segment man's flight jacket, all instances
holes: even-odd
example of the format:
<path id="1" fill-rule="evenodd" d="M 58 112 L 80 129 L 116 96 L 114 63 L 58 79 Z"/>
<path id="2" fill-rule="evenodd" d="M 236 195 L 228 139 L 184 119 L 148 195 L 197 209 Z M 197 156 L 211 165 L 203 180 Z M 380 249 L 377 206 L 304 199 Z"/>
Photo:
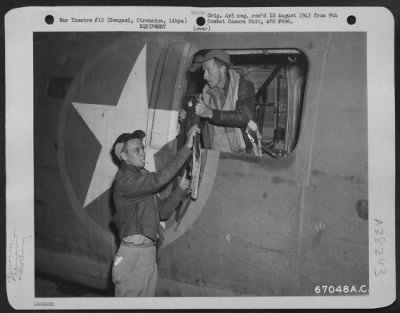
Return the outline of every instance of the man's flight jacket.
<path id="1" fill-rule="evenodd" d="M 160 220 L 167 219 L 173 212 L 179 203 L 183 196 L 185 191 L 177 186 L 170 197 L 162 203 L 156 194 L 167 184 L 173 179 L 178 171 L 183 165 L 191 153 L 190 149 L 184 146 L 170 162 L 164 168 L 157 172 L 149 172 L 144 169 L 140 169 L 134 166 L 123 163 L 117 173 L 114 184 L 113 194 L 116 212 L 113 219 L 118 229 L 119 235 L 121 239 L 132 235 L 141 234 L 155 241 L 158 233 Z"/>

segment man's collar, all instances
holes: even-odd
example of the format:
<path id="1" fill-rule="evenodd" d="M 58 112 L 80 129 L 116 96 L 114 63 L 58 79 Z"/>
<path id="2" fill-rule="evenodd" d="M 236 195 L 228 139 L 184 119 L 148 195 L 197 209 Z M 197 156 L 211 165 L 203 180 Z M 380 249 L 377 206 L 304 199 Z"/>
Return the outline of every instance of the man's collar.
<path id="1" fill-rule="evenodd" d="M 230 79 L 230 73 L 231 72 L 227 71 L 227 78 L 223 89 L 225 94 L 227 94 L 229 90 L 230 81 L 231 77 Z"/>
<path id="2" fill-rule="evenodd" d="M 209 89 L 218 89 L 223 90 L 225 94 L 227 94 L 229 90 L 230 80 L 230 74 L 228 70 L 227 75 L 227 77 L 224 85 L 223 88 L 221 88 L 217 86 L 216 86 L 212 88 Z"/>

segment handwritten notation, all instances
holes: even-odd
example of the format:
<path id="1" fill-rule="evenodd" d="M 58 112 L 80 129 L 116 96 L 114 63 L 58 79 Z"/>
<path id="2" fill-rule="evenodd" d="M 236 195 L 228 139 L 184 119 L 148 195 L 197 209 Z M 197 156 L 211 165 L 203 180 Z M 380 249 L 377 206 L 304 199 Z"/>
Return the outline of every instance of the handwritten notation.
<path id="1" fill-rule="evenodd" d="M 17 232 L 15 228 L 10 238 L 8 238 L 7 253 L 7 281 L 10 283 L 18 281 L 22 279 L 24 273 L 25 265 L 25 246 L 28 241 L 32 240 L 32 235 L 20 237 Z"/>

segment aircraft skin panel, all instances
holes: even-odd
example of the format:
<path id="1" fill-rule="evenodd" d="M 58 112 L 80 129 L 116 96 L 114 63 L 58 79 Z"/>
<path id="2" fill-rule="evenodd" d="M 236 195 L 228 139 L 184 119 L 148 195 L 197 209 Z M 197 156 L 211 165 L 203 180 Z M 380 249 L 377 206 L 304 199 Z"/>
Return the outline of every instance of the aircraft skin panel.
<path id="1" fill-rule="evenodd" d="M 314 179 L 312 184 L 306 188 L 303 215 L 304 222 L 301 235 L 301 246 L 299 258 L 301 275 L 301 285 L 310 295 L 314 294 L 314 286 L 323 284 L 344 285 L 358 284 L 360 286 L 363 284 L 368 285 L 368 224 L 367 217 L 359 216 L 356 209 L 360 194 L 355 183 L 344 179 L 334 180 L 328 177 L 319 177 Z"/>
<path id="2" fill-rule="evenodd" d="M 97 160 L 96 166 L 84 202 L 84 208 L 105 191 L 111 187 L 113 180 L 118 169 L 117 165 L 113 162 L 110 152 L 113 144 L 118 135 L 124 132 L 130 132 L 133 124 L 139 129 L 146 129 L 148 112 L 148 100 L 146 84 L 147 77 L 146 72 L 146 44 L 140 48 L 140 53 L 131 67 L 129 75 L 125 80 L 119 81 L 118 77 L 114 80 L 123 86 L 116 106 L 103 105 L 96 103 L 84 103 L 72 102 L 73 105 L 96 138 L 101 145 L 101 150 Z M 95 69 L 103 66 L 96 63 Z M 85 73 L 81 81 L 86 82 Z M 135 99 L 134 106 L 131 99 Z"/>
<path id="3" fill-rule="evenodd" d="M 75 281 L 80 282 L 84 281 L 86 286 L 98 289 L 109 290 L 112 288 L 112 283 L 108 275 L 111 270 L 109 262 L 101 262 L 82 256 L 68 254 L 37 248 L 36 251 L 36 256 L 40 261 L 35 264 L 37 269 L 51 275 L 59 277 L 67 281 Z M 164 297 L 223 297 L 236 296 L 232 291 L 204 286 L 197 286 L 167 279 L 159 278 L 157 286 L 156 295 Z M 76 271 L 76 268 L 85 268 L 85 271 Z"/>
<path id="4" fill-rule="evenodd" d="M 190 45 L 187 41 L 182 41 L 172 42 L 165 48 L 165 55 L 163 55 L 163 62 L 160 66 L 160 78 L 159 86 L 157 86 L 157 100 L 151 103 L 151 108 L 153 109 L 173 111 L 180 111 L 180 98 L 177 98 L 177 95 L 182 96 L 184 84 L 183 83 L 183 79 L 185 75 L 185 67 L 188 62 L 188 56 Z"/>
<path id="5" fill-rule="evenodd" d="M 367 108 L 366 69 L 366 46 L 365 34 L 359 34 L 349 41 L 345 36 L 333 35 L 331 47 L 340 47 L 340 52 L 332 48 L 327 55 L 325 67 L 327 68 L 320 79 L 322 91 L 318 104 L 318 117 L 315 124 L 310 171 L 310 183 L 304 190 L 303 221 L 300 237 L 301 243 L 299 253 L 301 285 L 310 295 L 314 294 L 313 288 L 320 283 L 339 285 L 349 284 L 368 285 L 368 213 L 357 211 L 360 201 L 368 200 Z"/>
<path id="6" fill-rule="evenodd" d="M 108 261 L 92 259 L 89 257 L 84 255 L 80 255 L 76 253 L 65 253 L 65 251 L 56 251 L 46 248 L 36 247 L 35 252 L 35 256 L 36 260 L 35 264 L 36 270 L 38 270 L 63 279 L 63 280 L 77 282 L 85 282 L 85 286 L 104 290 L 109 289 L 112 283 L 109 278 L 111 269 L 111 265 Z"/>
<path id="7" fill-rule="evenodd" d="M 360 34 L 349 40 L 342 36 L 333 36 L 331 46 L 340 48 L 340 52 L 333 48 L 328 53 L 325 73 L 321 78 L 322 82 L 321 87 L 323 91 L 317 104 L 319 117 L 316 122 L 314 137 L 314 146 L 311 159 L 313 170 L 327 172 L 331 175 L 348 176 L 356 176 L 366 182 L 368 173 L 367 164 L 368 145 L 367 128 L 367 103 L 366 46 L 365 34 Z"/>
<path id="8" fill-rule="evenodd" d="M 172 111 L 155 109 L 153 114 L 154 118 L 153 123 L 154 127 L 151 136 L 151 140 L 150 147 L 157 151 L 163 148 L 166 142 L 174 141 L 179 132 L 178 115 L 178 111 Z"/>
<path id="9" fill-rule="evenodd" d="M 74 102 L 83 103 L 93 103 L 113 106 L 117 105 L 128 77 L 131 73 L 132 67 L 140 54 L 144 46 L 143 41 L 127 41 L 121 46 L 119 42 L 115 43 L 110 47 L 102 52 L 97 56 L 90 60 L 82 73 L 78 89 L 73 99 Z"/>
<path id="10" fill-rule="evenodd" d="M 46 179 L 42 181 L 42 187 L 46 188 L 47 194 L 45 195 L 40 193 L 36 194 L 35 207 L 35 219 L 40 220 L 40 227 L 35 227 L 35 236 L 36 246 L 51 251 L 66 252 L 73 254 L 89 256 L 95 255 L 98 260 L 109 260 L 112 253 L 112 248 L 105 239 L 104 237 L 96 237 L 94 229 L 89 225 L 82 222 L 71 209 L 69 204 L 69 200 L 63 188 L 59 174 L 52 170 L 50 170 L 44 174 Z M 87 246 L 87 242 L 92 243 Z M 48 236 L 49 232 L 53 235 Z"/>
<path id="11" fill-rule="evenodd" d="M 36 176 L 37 186 L 43 186 L 43 181 L 48 179 L 68 184 L 63 187 L 59 184 L 37 188 L 41 194 L 37 197 L 36 218 L 44 227 L 37 230 L 37 247 L 43 247 L 50 251 L 68 251 L 73 255 L 91 256 L 99 260 L 112 260 L 117 248 L 117 240 L 111 220 L 112 214 L 112 201 L 109 182 L 105 181 L 107 175 L 97 183 L 103 185 L 104 192 L 99 192 L 87 202 L 87 197 L 97 164 L 92 160 L 97 160 L 104 143 L 101 138 L 109 137 L 115 127 L 116 120 L 111 118 L 111 124 L 107 122 L 106 129 L 98 127 L 98 118 L 86 109 L 93 105 L 103 119 L 120 104 L 134 108 L 134 118 L 146 123 L 147 115 L 139 114 L 135 103 L 140 97 L 128 93 L 136 90 L 135 82 L 144 82 L 144 86 L 139 86 L 140 91 L 147 91 L 145 97 L 149 99 L 155 77 L 156 67 L 161 51 L 160 43 L 139 41 L 134 36 L 132 41 L 113 44 L 98 56 L 90 58 L 67 94 L 67 103 L 59 101 L 56 111 L 51 110 L 45 111 L 42 103 L 36 106 L 35 114 L 49 123 L 36 124 L 37 133 L 44 134 L 37 146 L 43 149 L 37 149 L 35 154 L 45 158 L 42 163 L 53 164 L 56 171 L 52 177 L 45 173 Z M 163 134 L 163 143 L 168 142 L 177 136 L 177 111 L 157 110 L 158 117 L 163 119 L 162 123 L 158 123 L 159 132 Z M 54 188 L 58 191 L 65 190 L 65 209 L 61 210 L 57 203 L 62 197 L 51 198 L 46 193 Z M 121 116 L 127 121 L 126 125 L 132 125 L 125 130 L 132 131 L 138 128 L 147 129 L 145 123 L 141 126 L 133 122 L 131 117 L 123 112 L 127 116 Z M 172 76 L 168 76 L 167 83 L 172 84 L 168 90 L 173 93 L 177 87 Z M 48 153 L 41 152 L 54 146 L 52 162 L 48 162 Z M 68 268 L 78 273 L 86 269 L 78 266 L 74 269 Z M 45 142 L 43 138 L 47 138 L 51 133 L 58 136 Z M 147 158 L 149 160 L 157 150 L 150 149 Z M 54 117 L 58 117 L 62 123 L 51 123 Z M 101 169 L 106 168 L 103 160 L 98 164 Z M 181 57 L 175 49 L 173 58 Z M 146 113 L 149 107 L 149 101 L 146 101 Z M 70 226 L 74 224 L 74 231 L 72 234 Z M 100 129 L 103 133 L 96 133 L 95 129 Z M 54 212 L 49 213 L 48 208 L 53 208 Z M 61 165 L 61 176 L 57 169 Z M 81 273 L 74 278 L 83 277 Z M 140 51 L 136 54 L 131 52 L 136 50 Z M 147 71 L 147 75 L 143 75 L 143 71 Z M 50 232 L 53 236 L 45 236 Z M 46 78 L 39 79 L 42 83 Z M 107 70 L 114 65 L 113 70 Z M 75 102 L 75 108 L 70 104 Z M 79 283 L 86 283 L 82 279 Z M 49 98 L 44 97 L 47 103 Z M 64 223 L 65 227 L 58 225 Z M 140 81 L 134 78 L 140 77 Z M 39 259 L 43 256 L 38 254 Z M 52 214 L 57 214 L 57 218 Z"/>
<path id="12" fill-rule="evenodd" d="M 147 140 L 148 146 L 156 150 L 160 150 L 167 144 L 175 140 L 179 132 L 178 115 L 180 110 L 181 98 L 184 92 L 183 88 L 184 86 L 183 82 L 185 74 L 185 68 L 187 61 L 187 56 L 190 46 L 189 42 L 180 41 L 176 42 L 172 42 L 161 52 L 160 56 L 158 72 L 156 78 L 158 81 L 154 85 L 154 89 L 158 91 L 153 93 L 155 101 L 152 97 L 150 104 L 150 109 L 147 130 L 149 134 Z M 176 153 L 176 147 L 174 146 L 172 153 Z"/>
<path id="13" fill-rule="evenodd" d="M 66 131 L 63 137 L 65 149 L 65 164 L 68 177 L 70 178 L 71 182 L 74 187 L 74 191 L 79 201 L 84 203 L 87 195 L 92 177 L 96 167 L 96 163 L 92 160 L 96 160 L 101 151 L 101 144 L 96 139 L 94 135 L 90 130 L 77 111 L 73 109 L 71 109 L 68 114 L 66 124 L 69 125 L 75 125 Z M 81 151 L 86 151 L 85 157 L 81 158 Z"/>
<path id="14" fill-rule="evenodd" d="M 201 174 L 201 180 L 202 182 L 199 186 L 199 191 L 203 196 L 190 203 L 186 212 L 178 224 L 173 216 L 165 223 L 167 228 L 164 232 L 164 240 L 162 246 L 162 248 L 167 246 L 183 235 L 184 235 L 187 230 L 191 229 L 193 224 L 197 219 L 201 213 L 204 206 L 207 201 L 212 190 L 216 175 L 219 162 L 219 152 L 211 150 L 202 150 L 202 163 L 203 168 Z"/>
<path id="15" fill-rule="evenodd" d="M 299 220 L 294 219 L 290 225 L 293 230 L 297 230 L 299 237 L 298 242 L 294 240 L 286 244 L 293 250 L 288 250 L 289 257 L 280 259 L 287 259 L 293 261 L 288 266 L 290 275 L 294 281 L 283 281 L 282 277 L 273 278 L 273 274 L 266 275 L 273 283 L 274 289 L 277 294 L 313 294 L 313 287 L 315 283 L 312 277 L 319 277 L 320 281 L 328 281 L 337 282 L 345 280 L 350 283 L 356 283 L 368 276 L 367 237 L 367 223 L 356 216 L 356 208 L 357 198 L 366 196 L 365 180 L 359 175 L 362 171 L 365 175 L 366 158 L 361 158 L 362 162 L 357 162 L 357 158 L 362 154 L 358 146 L 351 142 L 337 140 L 334 134 L 339 134 L 347 139 L 344 132 L 349 133 L 347 137 L 357 139 L 366 137 L 366 120 L 362 120 L 366 115 L 366 83 L 357 82 L 356 91 L 340 93 L 343 83 L 347 80 L 352 81 L 359 76 L 363 77 L 363 73 L 354 73 L 354 78 L 345 77 L 343 81 L 339 79 L 340 73 L 336 72 L 335 64 L 340 64 L 337 71 L 342 71 L 351 64 L 355 63 L 355 68 L 363 69 L 363 58 L 357 55 L 363 54 L 358 45 L 357 40 L 363 40 L 361 36 L 355 35 L 354 47 L 350 47 L 353 51 L 347 58 L 327 52 L 326 64 L 318 64 L 318 60 L 313 61 L 312 67 L 319 69 L 323 66 L 327 68 L 321 72 L 311 70 L 308 86 L 319 86 L 324 92 L 308 88 L 308 97 L 305 101 L 307 108 L 303 121 L 312 121 L 313 114 L 318 114 L 314 124 L 302 125 L 303 133 L 312 130 L 315 134 L 312 145 L 304 145 L 312 148 L 305 155 L 302 149 L 294 152 L 296 157 L 305 157 L 305 167 L 296 161 L 296 169 L 286 173 L 292 184 L 297 181 L 301 182 L 303 177 L 309 173 L 313 185 L 316 178 L 311 174 L 326 173 L 315 169 L 315 161 L 325 162 L 324 170 L 349 166 L 335 173 L 330 173 L 326 184 L 321 183 L 320 187 L 310 186 L 311 191 L 315 188 L 318 190 L 312 192 L 305 188 L 303 201 L 301 195 L 303 191 L 300 187 L 293 198 L 292 208 L 298 206 L 295 215 Z M 170 268 L 165 270 L 164 274 L 179 279 L 188 280 L 188 272 L 193 268 L 197 269 L 191 275 L 192 283 L 196 283 L 195 272 L 199 272 L 197 282 L 219 285 L 232 290 L 236 289 L 244 293 L 249 292 L 251 283 L 247 283 L 247 290 L 240 288 L 240 271 L 247 268 L 234 263 L 240 258 L 234 251 L 224 250 L 223 245 L 214 243 L 206 239 L 211 236 L 203 224 L 210 223 L 209 229 L 220 229 L 218 235 L 222 242 L 224 237 L 222 233 L 225 229 L 227 238 L 234 242 L 235 236 L 228 233 L 229 227 L 229 222 L 220 218 L 216 212 L 220 212 L 229 206 L 230 200 L 234 204 L 229 207 L 236 207 L 235 212 L 229 212 L 239 221 L 245 225 L 249 226 L 249 221 L 238 213 L 243 205 L 240 198 L 235 198 L 239 191 L 234 187 L 242 175 L 246 175 L 242 164 L 232 165 L 227 169 L 228 179 L 222 181 L 220 170 L 226 162 L 226 157 L 219 165 L 219 170 L 213 186 L 228 186 L 232 188 L 211 194 L 198 220 L 194 224 L 193 228 L 173 244 L 174 248 L 161 253 L 168 259 L 165 263 L 170 264 Z M 343 238 L 338 236 L 329 239 L 328 247 L 334 247 L 339 249 L 340 253 L 334 255 L 332 251 L 319 250 L 315 260 L 309 255 L 315 255 L 316 246 L 321 245 L 319 240 L 330 237 L 326 234 L 320 235 L 326 225 L 317 218 L 321 215 L 320 220 L 336 221 L 339 225 L 341 217 L 346 219 L 346 224 L 340 224 L 348 227 L 344 233 L 342 229 L 337 229 L 338 232 L 342 231 Z M 219 267 L 216 260 L 211 264 L 207 264 L 204 259 L 195 260 L 189 256 L 193 254 L 202 256 L 211 251 L 217 251 L 220 258 L 230 255 L 231 259 L 223 261 L 224 266 Z M 329 192 L 320 199 L 329 199 L 324 202 L 325 208 L 334 206 L 333 212 L 325 218 L 323 209 L 309 203 L 310 199 L 319 199 L 319 188 Z M 340 128 L 341 124 L 334 118 L 342 116 L 341 110 L 353 110 L 358 119 L 353 123 L 346 122 L 347 128 Z M 323 42 L 322 48 L 326 50 L 331 46 L 340 46 L 350 39 L 346 36 L 331 37 L 329 44 Z M 226 287 L 223 276 L 224 270 L 234 272 L 234 278 L 230 276 L 231 285 Z M 332 142 L 339 145 L 344 142 L 343 146 L 336 147 L 335 151 L 341 151 L 340 159 L 337 155 L 328 156 L 332 151 Z M 261 283 L 254 290 L 261 290 L 261 294 L 271 294 L 267 287 Z M 211 203 L 215 206 L 213 215 L 204 217 Z M 285 200 L 277 199 L 276 203 L 280 208 L 285 207 Z M 281 172 L 275 176 L 276 182 L 284 181 Z M 273 195 L 277 194 L 278 190 L 274 187 L 266 189 Z M 183 257 L 183 262 L 178 261 L 179 265 L 173 264 L 178 255 Z M 203 276 L 202 268 L 206 268 L 209 275 L 206 280 Z M 199 231 L 194 230 L 203 227 L 208 236 L 202 235 Z M 304 278 L 308 270 L 313 271 L 315 275 L 308 275 L 308 279 Z M 247 182 L 246 193 L 251 194 L 252 189 Z M 330 134 L 321 143 L 319 138 L 324 134 Z M 346 192 L 352 195 L 352 199 L 348 199 L 342 195 Z M 257 282 L 257 278 L 247 277 L 247 281 Z M 241 251 L 246 255 L 252 254 L 242 247 Z M 278 221 L 277 225 L 285 225 L 287 218 L 283 221 Z M 259 223 L 261 214 L 253 212 L 253 216 L 257 216 Z M 285 195 L 285 190 L 280 187 L 278 192 Z M 272 262 L 268 262 L 274 268 L 280 268 Z M 188 261 L 194 266 L 180 264 Z M 198 254 L 191 249 L 201 248 Z M 307 164 L 312 155 L 311 168 Z M 235 176 L 233 174 L 237 168 L 240 174 Z M 240 231 L 240 227 L 232 227 L 236 232 Z M 314 51 L 310 51 L 308 57 L 313 57 Z M 338 209 L 334 202 L 342 203 Z M 323 268 L 325 264 L 328 269 L 326 274 Z M 328 123 L 334 124 L 332 128 L 327 127 Z M 255 179 L 253 176 L 250 182 L 254 184 Z M 356 260 L 361 255 L 362 262 Z M 315 40 L 312 48 L 310 43 L 310 49 L 315 48 Z M 248 208 L 256 204 L 252 203 L 246 207 Z M 169 255 L 176 255 L 175 259 L 171 256 L 168 260 Z M 300 211 L 300 204 L 305 207 Z M 187 238 L 194 231 L 193 237 Z M 286 287 L 293 285 L 293 290 Z M 333 81 L 325 78 L 333 77 Z M 279 230 L 273 230 L 279 235 Z M 268 242 L 274 242 L 269 237 Z M 315 251 L 309 251 L 311 246 Z M 191 246 L 198 241 L 194 248 Z M 211 259 L 218 259 L 218 257 L 211 257 Z M 261 273 L 256 266 L 257 273 Z M 350 179 L 353 183 L 348 185 Z M 325 90 L 330 90 L 326 95 Z M 367 149 L 362 144 L 362 149 Z M 253 255 L 252 260 L 257 260 Z M 286 217 L 291 216 L 287 212 Z M 281 238 L 280 243 L 285 242 Z M 305 181 L 306 187 L 309 182 Z M 338 184 L 342 187 L 337 189 Z M 223 226 L 228 227 L 222 230 Z M 326 120 L 321 119 L 326 116 Z M 268 176 L 272 176 L 270 171 Z M 283 287 L 279 288 L 280 283 Z M 295 253 L 296 249 L 299 254 Z"/>
<path id="16" fill-rule="evenodd" d="M 209 287 L 202 285 L 197 286 L 176 281 L 167 279 L 164 279 L 159 277 L 156 292 L 156 296 L 167 297 L 233 297 L 237 296 L 232 291 Z"/>
<path id="17" fill-rule="evenodd" d="M 51 251 L 69 251 L 73 253 L 85 255 L 95 255 L 100 259 L 108 259 L 112 253 L 112 248 L 108 246 L 109 240 L 104 240 L 104 235 L 111 237 L 109 233 L 104 233 L 99 239 L 94 236 L 94 231 L 89 224 L 82 223 L 71 208 L 70 199 L 64 187 L 58 166 L 57 154 L 58 148 L 56 136 L 57 132 L 54 128 L 58 124 L 50 122 L 36 125 L 35 132 L 35 186 L 41 186 L 35 189 L 35 221 L 41 221 L 35 228 L 35 235 L 36 247 L 40 246 Z M 76 143 L 84 144 L 87 150 L 86 158 L 77 159 L 73 156 L 77 151 L 73 149 L 69 150 L 70 156 L 66 165 L 69 169 L 84 165 L 80 171 L 70 171 L 71 178 L 77 187 L 77 196 L 83 202 L 93 168 L 91 160 L 97 155 L 99 146 L 92 139 L 92 135 L 79 126 L 79 117 L 72 115 L 77 119 L 74 127 L 71 131 L 69 138 Z M 35 114 L 40 114 L 50 121 L 59 114 L 59 107 L 50 109 L 42 102 L 40 107 L 35 110 Z M 92 242 L 88 247 L 86 241 Z M 73 161 L 80 161 L 75 165 Z M 74 131 L 78 132 L 75 137 Z M 45 136 L 39 135 L 45 133 Z"/>
<path id="18" fill-rule="evenodd" d="M 285 159 L 276 160 L 208 151 L 199 198 L 190 205 L 179 226 L 173 223 L 166 231 L 166 242 L 160 250 L 159 271 L 165 295 L 205 295 L 226 293 L 236 295 L 313 295 L 315 283 L 347 283 L 368 284 L 368 235 L 368 217 L 360 208 L 360 201 L 368 200 L 366 67 L 365 34 L 287 33 L 248 36 L 244 42 L 242 34 L 171 34 L 171 42 L 163 42 L 158 35 L 149 33 L 146 45 L 146 88 L 150 118 L 146 122 L 148 159 L 154 155 L 153 168 L 160 168 L 176 151 L 177 117 L 184 83 L 176 79 L 186 70 L 193 54 L 201 49 L 220 48 L 224 49 L 269 48 L 296 48 L 305 53 L 309 64 L 298 143 L 294 151 Z M 94 38 L 89 40 L 86 49 L 71 51 L 77 56 L 87 55 L 87 66 L 67 96 L 68 103 L 45 97 L 45 78 L 39 78 L 41 92 L 35 87 L 35 243 L 37 269 L 99 288 L 109 288 L 109 271 L 118 241 L 111 220 L 113 209 L 110 189 L 106 188 L 87 204 L 86 198 L 103 144 L 96 136 L 71 102 L 108 105 L 111 109 L 118 104 L 125 81 L 144 46 L 143 34 L 125 34 L 123 43 L 111 44 L 111 36 L 99 45 L 112 46 L 99 57 L 92 57 L 98 49 L 93 49 Z M 50 76 L 70 67 L 71 58 L 48 70 Z M 128 47 L 136 47 L 135 53 L 127 53 Z M 190 292 L 183 291 L 188 284 L 192 287 Z M 136 130 L 134 122 L 127 131 Z M 130 118 L 126 115 L 125 124 L 129 125 Z M 179 64 L 165 61 L 180 60 Z M 53 263 L 46 259 L 54 256 Z"/>
<path id="19" fill-rule="evenodd" d="M 43 172 L 48 175 L 35 175 L 35 186 L 43 186 L 43 188 L 36 188 L 36 195 L 35 220 L 40 221 L 40 227 L 36 227 L 36 239 L 37 245 L 53 251 L 61 250 L 68 251 L 72 254 L 94 256 L 100 260 L 111 260 L 116 250 L 116 239 L 111 227 L 110 192 L 105 192 L 88 206 L 82 209 L 92 177 L 96 163 L 92 162 L 99 156 L 101 145 L 85 122 L 75 109 L 69 103 L 67 111 L 65 102 L 57 101 L 57 106 L 54 106 L 54 99 L 50 110 L 46 103 L 50 101 L 47 97 L 43 97 L 43 102 L 39 101 L 35 107 L 35 114 L 47 123 L 35 123 L 35 134 L 47 134 L 36 139 L 35 160 L 39 167 L 54 164 L 54 173 Z M 121 65 L 124 59 L 128 63 L 127 70 L 123 76 L 119 71 L 110 71 L 104 78 L 106 83 L 119 81 L 121 88 L 117 88 L 113 85 L 107 90 L 98 89 L 95 96 L 99 96 L 103 101 L 109 98 L 101 96 L 108 94 L 113 94 L 114 89 L 121 93 L 126 79 L 125 74 L 129 74 L 134 62 L 135 53 L 121 60 L 113 59 L 113 63 Z M 155 66 L 152 66 L 159 50 L 153 49 L 148 60 L 148 70 L 154 74 Z M 61 148 L 65 154 L 63 158 L 61 176 L 58 169 L 60 162 L 57 158 Z M 60 185 L 67 177 L 71 188 L 66 188 Z M 69 68 L 70 58 L 66 57 L 65 67 Z M 96 57 L 87 61 L 92 64 L 98 61 Z M 66 127 L 61 136 L 59 130 L 63 125 Z M 48 78 L 37 80 L 42 82 L 50 79 L 52 74 Z M 109 107 L 113 108 L 114 101 L 110 100 Z M 139 48 L 145 47 L 143 43 L 137 44 Z M 80 80 L 76 91 L 81 90 Z M 60 195 L 60 190 L 65 190 L 65 195 Z M 104 67 L 101 63 L 95 69 Z M 149 80 L 153 79 L 152 75 L 147 75 Z M 55 123 L 59 118 L 63 123 Z M 83 97 L 77 99 L 83 100 L 88 99 Z M 71 233 L 71 225 L 75 226 Z M 84 72 L 83 76 L 88 75 L 88 72 Z M 128 131 L 134 131 L 133 126 Z M 46 236 L 49 232 L 53 236 Z M 127 55 L 125 50 L 122 55 Z M 118 77 L 111 79 L 113 75 Z M 41 86 L 42 90 L 47 86 Z M 58 195 L 52 198 L 50 195 Z M 83 95 L 88 96 L 90 92 Z M 52 183 L 46 185 L 47 181 Z M 85 87 L 91 84 L 86 83 Z M 95 76 L 100 74 L 95 72 Z M 61 73 L 65 73 L 60 69 Z"/>
<path id="20" fill-rule="evenodd" d="M 292 294 L 292 276 L 287 273 L 293 273 L 295 256 L 296 235 L 298 216 L 300 193 L 294 180 L 276 179 L 280 176 L 286 177 L 285 170 L 274 170 L 269 179 L 265 179 L 267 171 L 259 168 L 258 163 L 244 162 L 233 159 L 220 159 L 216 177 L 209 197 L 198 218 L 184 235 L 169 246 L 160 250 L 160 276 L 197 285 L 201 284 L 229 290 L 241 294 L 263 295 Z M 278 187 L 282 193 L 270 192 Z M 221 194 L 225 195 L 222 199 Z"/>

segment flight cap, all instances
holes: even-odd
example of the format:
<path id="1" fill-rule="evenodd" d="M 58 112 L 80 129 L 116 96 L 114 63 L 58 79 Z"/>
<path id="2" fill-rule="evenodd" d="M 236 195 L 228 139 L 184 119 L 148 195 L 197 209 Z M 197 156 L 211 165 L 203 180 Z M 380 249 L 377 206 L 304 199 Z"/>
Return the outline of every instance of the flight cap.
<path id="1" fill-rule="evenodd" d="M 230 56 L 225 52 L 221 50 L 209 50 L 205 55 L 195 57 L 194 61 L 190 70 L 192 72 L 196 71 L 201 67 L 202 63 L 209 60 L 214 58 L 219 60 L 229 65 L 230 63 Z"/>
<path id="2" fill-rule="evenodd" d="M 121 153 L 123 148 L 126 143 L 127 142 L 132 139 L 138 139 L 142 140 L 146 135 L 144 131 L 139 129 L 131 133 L 123 133 L 119 135 L 115 141 L 113 150 L 116 157 L 120 160 L 121 160 Z"/>

